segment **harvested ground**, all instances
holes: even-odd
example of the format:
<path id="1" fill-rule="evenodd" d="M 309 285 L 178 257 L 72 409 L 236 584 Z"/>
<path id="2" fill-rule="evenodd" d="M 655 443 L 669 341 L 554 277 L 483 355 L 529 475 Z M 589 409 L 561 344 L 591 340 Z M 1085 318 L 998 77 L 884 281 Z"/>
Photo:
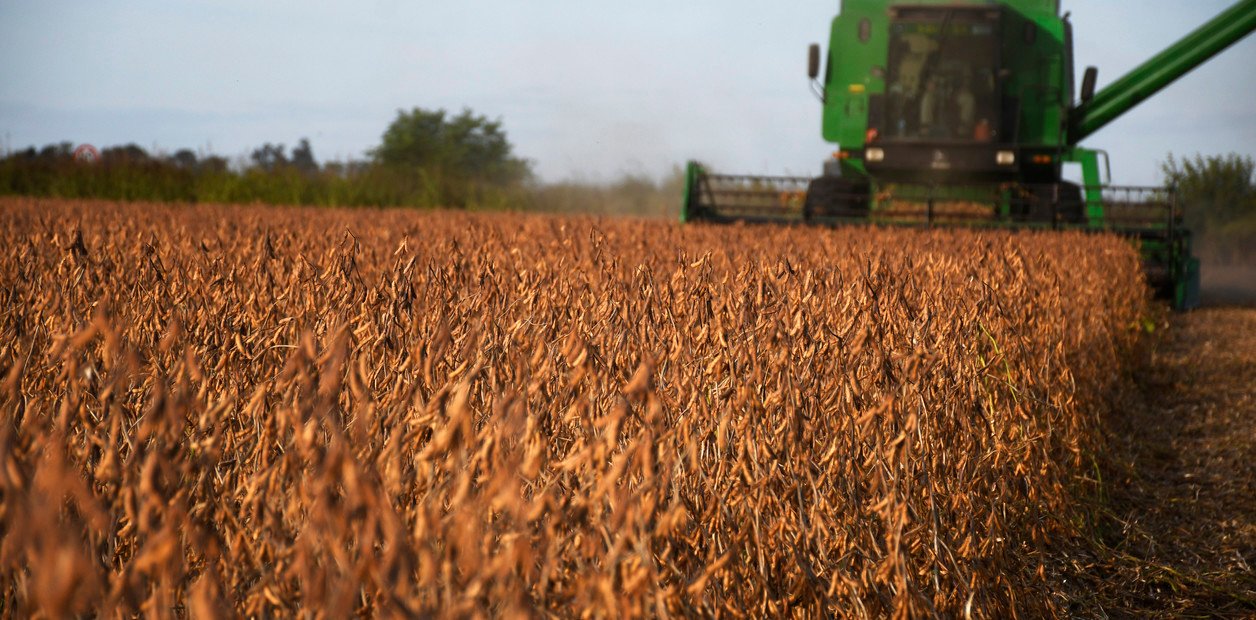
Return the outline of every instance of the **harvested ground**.
<path id="1" fill-rule="evenodd" d="M 1171 327 L 1156 343 L 1146 373 L 1136 378 L 1143 394 L 1113 424 L 1115 454 L 1107 531 L 1101 532 L 1102 543 L 1108 547 L 1110 565 L 1091 574 L 1098 597 L 1092 612 L 1115 617 L 1256 617 L 1256 450 L 1256 308 L 1212 308 L 1168 317 Z"/>

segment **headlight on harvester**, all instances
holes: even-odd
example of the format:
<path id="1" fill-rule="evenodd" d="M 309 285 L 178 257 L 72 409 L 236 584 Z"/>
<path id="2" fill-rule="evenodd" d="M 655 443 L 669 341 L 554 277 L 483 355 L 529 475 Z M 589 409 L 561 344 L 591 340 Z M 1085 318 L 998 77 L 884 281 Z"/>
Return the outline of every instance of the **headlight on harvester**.
<path id="1" fill-rule="evenodd" d="M 865 157 L 868 162 L 879 162 L 884 160 L 884 151 L 880 148 L 868 148 L 865 152 Z"/>
<path id="2" fill-rule="evenodd" d="M 998 151 L 996 154 L 996 164 L 1004 166 L 1010 166 L 1015 164 L 1016 160 L 1016 156 L 1014 151 Z"/>

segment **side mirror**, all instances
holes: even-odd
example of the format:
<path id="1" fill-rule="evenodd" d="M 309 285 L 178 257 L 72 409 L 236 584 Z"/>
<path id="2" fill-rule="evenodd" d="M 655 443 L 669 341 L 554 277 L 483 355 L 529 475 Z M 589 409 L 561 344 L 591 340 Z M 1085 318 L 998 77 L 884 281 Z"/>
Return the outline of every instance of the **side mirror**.
<path id="1" fill-rule="evenodd" d="M 1094 97 L 1095 93 L 1098 71 L 1097 67 L 1091 66 L 1085 70 L 1081 87 L 1080 99 L 1083 104 L 1088 102 Z"/>
<path id="2" fill-rule="evenodd" d="M 817 44 L 811 44 L 808 57 L 808 72 L 809 78 L 814 80 L 818 77 L 820 68 L 820 46 Z"/>

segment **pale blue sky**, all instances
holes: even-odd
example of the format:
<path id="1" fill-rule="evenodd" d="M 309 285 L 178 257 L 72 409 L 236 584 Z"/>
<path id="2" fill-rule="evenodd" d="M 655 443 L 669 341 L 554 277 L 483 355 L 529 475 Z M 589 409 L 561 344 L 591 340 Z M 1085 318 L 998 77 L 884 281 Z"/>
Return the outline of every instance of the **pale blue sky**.
<path id="1" fill-rule="evenodd" d="M 471 109 L 502 120 L 519 154 L 534 161 L 543 179 L 609 179 L 627 171 L 659 175 L 692 157 L 729 172 L 815 174 L 831 148 L 819 138 L 819 105 L 806 87 L 805 52 L 808 43 L 824 41 L 837 0 L 778 3 L 725 0 L 602 2 L 568 0 L 374 1 L 134 1 L 2 0 L 0 15 L 0 148 L 15 149 L 65 140 L 110 145 L 131 142 L 167 152 L 188 147 L 236 158 L 264 142 L 293 143 L 307 135 L 319 160 L 361 157 L 402 107 Z M 1087 145 L 1111 151 L 1116 183 L 1143 184 L 1159 181 L 1158 164 L 1169 153 L 1254 153 L 1256 142 L 1256 37 L 1249 37 L 1087 141 Z M 1101 87 L 1229 5 L 1229 0 L 1063 1 L 1076 26 L 1078 65 L 1098 64 Z"/>

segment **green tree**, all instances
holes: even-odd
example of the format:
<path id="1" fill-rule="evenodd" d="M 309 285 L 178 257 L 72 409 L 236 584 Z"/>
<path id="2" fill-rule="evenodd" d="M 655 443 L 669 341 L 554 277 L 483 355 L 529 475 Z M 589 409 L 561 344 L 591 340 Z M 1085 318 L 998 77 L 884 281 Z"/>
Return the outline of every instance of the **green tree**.
<path id="1" fill-rule="evenodd" d="M 106 161 L 117 163 L 136 164 L 141 164 L 149 161 L 151 156 L 141 147 L 133 143 L 123 146 L 117 146 L 109 148 L 105 148 L 102 152 L 102 158 Z"/>
<path id="2" fill-rule="evenodd" d="M 290 163 L 285 151 L 286 147 L 282 144 L 277 144 L 265 143 L 263 146 L 256 149 L 251 153 L 250 159 L 252 160 L 254 167 L 266 172 L 273 172 L 289 165 Z"/>
<path id="3" fill-rule="evenodd" d="M 318 172 L 318 165 L 314 157 L 311 146 L 308 139 L 303 137 L 292 151 L 291 161 L 291 165 L 303 174 L 310 175 Z"/>
<path id="4" fill-rule="evenodd" d="M 500 121 L 491 121 L 465 108 L 458 116 L 451 117 L 443 110 L 430 111 L 415 107 L 409 111 L 399 110 L 397 116 L 384 133 L 379 147 L 370 152 L 377 164 L 418 168 L 440 175 L 452 175 L 482 183 L 504 185 L 525 181 L 532 175 L 528 161 L 513 156 L 513 147 L 508 140 Z"/>
<path id="5" fill-rule="evenodd" d="M 1199 233 L 1223 227 L 1232 222 L 1256 215 L 1256 164 L 1251 157 L 1232 153 L 1224 156 L 1216 155 L 1206 157 L 1198 154 L 1191 158 L 1184 158 L 1179 161 L 1171 153 L 1161 166 L 1168 186 L 1176 187 L 1189 225 Z"/>
<path id="6" fill-rule="evenodd" d="M 194 151 L 185 148 L 177 151 L 169 158 L 169 162 L 176 167 L 187 170 L 195 170 L 198 164 L 198 159 L 197 155 Z"/>

